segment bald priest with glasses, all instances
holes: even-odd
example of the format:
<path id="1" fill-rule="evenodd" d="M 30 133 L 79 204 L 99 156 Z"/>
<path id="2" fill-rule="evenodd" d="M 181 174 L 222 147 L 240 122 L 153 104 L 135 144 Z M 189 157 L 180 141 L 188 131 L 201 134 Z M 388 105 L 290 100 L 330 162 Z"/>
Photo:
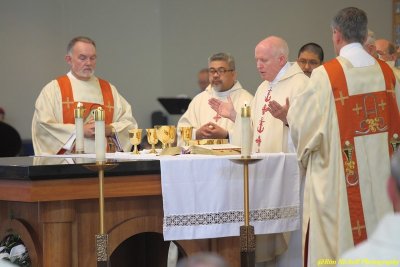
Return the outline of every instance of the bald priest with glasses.
<path id="1" fill-rule="evenodd" d="M 195 135 L 193 138 L 197 140 L 204 139 L 224 139 L 229 138 L 230 131 L 233 131 L 234 124 L 230 119 L 221 117 L 219 113 L 211 108 L 208 103 L 209 99 L 215 98 L 225 102 L 230 101 L 238 113 L 245 103 L 249 104 L 253 97 L 248 91 L 244 89 L 237 79 L 237 74 L 235 68 L 235 62 L 234 57 L 226 53 L 218 53 L 211 56 L 208 60 L 209 79 L 210 83 L 206 89 L 194 97 L 187 110 L 182 116 L 178 122 L 178 127 L 189 126 L 193 127 Z"/>

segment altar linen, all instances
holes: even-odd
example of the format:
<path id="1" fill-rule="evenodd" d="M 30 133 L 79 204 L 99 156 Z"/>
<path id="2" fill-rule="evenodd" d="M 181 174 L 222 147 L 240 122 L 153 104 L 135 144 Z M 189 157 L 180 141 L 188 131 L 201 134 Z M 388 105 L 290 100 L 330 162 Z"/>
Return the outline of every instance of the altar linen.
<path id="1" fill-rule="evenodd" d="M 163 233 L 165 240 L 177 240 L 211 238 L 234 236 L 239 236 L 239 227 L 244 224 L 243 165 L 229 160 L 234 158 L 238 159 L 241 156 L 200 156 L 196 157 L 186 156 L 160 158 L 164 217 Z M 249 186 L 250 224 L 254 226 L 256 234 L 263 234 L 285 232 L 299 229 L 300 223 L 300 181 L 298 167 L 295 154 L 275 153 L 260 153 L 255 156 L 261 160 L 249 165 Z"/>

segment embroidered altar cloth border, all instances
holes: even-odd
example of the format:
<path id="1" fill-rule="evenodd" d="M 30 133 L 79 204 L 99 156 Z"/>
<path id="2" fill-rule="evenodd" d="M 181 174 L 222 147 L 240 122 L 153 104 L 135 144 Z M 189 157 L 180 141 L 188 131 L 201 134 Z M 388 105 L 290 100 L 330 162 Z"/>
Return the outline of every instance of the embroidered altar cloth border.
<path id="1" fill-rule="evenodd" d="M 231 161 L 230 158 L 240 158 L 240 156 L 220 156 L 188 155 L 175 157 L 161 157 L 161 176 L 164 213 L 163 230 L 164 240 L 177 240 L 214 238 L 240 235 L 239 228 L 244 224 L 243 165 Z M 292 231 L 300 228 L 300 179 L 296 156 L 294 153 L 258 153 L 251 156 L 262 160 L 249 165 L 249 187 L 250 225 L 254 226 L 256 234 L 265 234 Z"/>

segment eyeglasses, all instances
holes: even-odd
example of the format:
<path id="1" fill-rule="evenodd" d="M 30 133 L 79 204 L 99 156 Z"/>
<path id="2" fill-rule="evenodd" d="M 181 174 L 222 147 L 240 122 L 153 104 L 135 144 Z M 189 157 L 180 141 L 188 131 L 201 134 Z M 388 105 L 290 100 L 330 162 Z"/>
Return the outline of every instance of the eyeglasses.
<path id="1" fill-rule="evenodd" d="M 315 67 L 316 66 L 320 65 L 320 62 L 316 60 L 308 60 L 304 59 L 301 59 L 297 60 L 298 64 L 302 66 L 304 66 L 308 64 L 311 66 Z"/>
<path id="2" fill-rule="evenodd" d="M 219 68 L 217 69 L 212 68 L 208 70 L 208 71 L 210 75 L 214 75 L 214 74 L 218 73 L 218 75 L 222 75 L 226 73 L 227 72 L 235 71 L 232 69 Z"/>

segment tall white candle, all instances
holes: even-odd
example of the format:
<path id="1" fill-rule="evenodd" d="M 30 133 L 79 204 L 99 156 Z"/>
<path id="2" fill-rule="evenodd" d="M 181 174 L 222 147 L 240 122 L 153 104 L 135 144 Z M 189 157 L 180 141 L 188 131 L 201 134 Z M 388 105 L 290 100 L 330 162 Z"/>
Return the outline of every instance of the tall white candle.
<path id="1" fill-rule="evenodd" d="M 241 108 L 241 126 L 242 140 L 241 144 L 242 144 L 241 150 L 241 154 L 242 158 L 250 158 L 251 150 L 251 135 L 252 137 L 251 128 L 251 123 L 250 119 L 251 111 L 249 106 L 245 103 L 244 107 Z"/>
<path id="2" fill-rule="evenodd" d="M 105 132 L 104 111 L 101 106 L 97 108 L 94 113 L 95 123 L 95 144 L 96 158 L 96 162 L 101 163 L 105 161 Z"/>
<path id="3" fill-rule="evenodd" d="M 78 153 L 84 153 L 84 136 L 83 123 L 84 107 L 82 103 L 80 102 L 79 101 L 75 110 L 74 109 L 75 121 L 76 139 L 75 148 L 75 152 Z"/>

